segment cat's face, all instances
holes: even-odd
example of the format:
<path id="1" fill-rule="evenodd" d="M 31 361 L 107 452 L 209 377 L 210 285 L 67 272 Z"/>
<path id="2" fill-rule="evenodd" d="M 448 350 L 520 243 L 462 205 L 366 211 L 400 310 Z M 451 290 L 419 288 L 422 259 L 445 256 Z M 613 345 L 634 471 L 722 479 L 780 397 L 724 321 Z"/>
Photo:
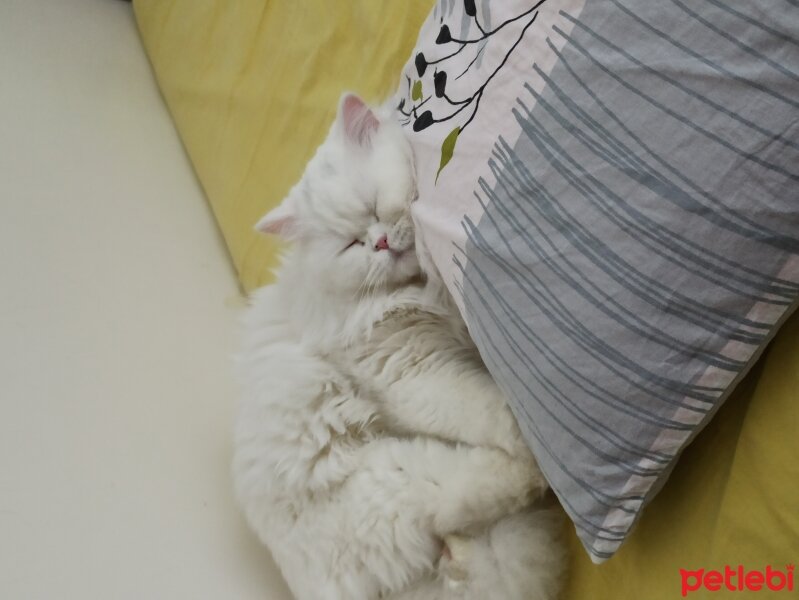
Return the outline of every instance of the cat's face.
<path id="1" fill-rule="evenodd" d="M 301 261 L 303 276 L 317 284 L 319 293 L 339 291 L 355 295 L 401 285 L 419 276 L 420 268 L 415 252 L 413 224 L 410 215 L 410 209 L 415 193 L 412 153 L 399 125 L 389 117 L 381 120 L 357 96 L 345 95 L 340 104 L 338 115 L 329 135 L 308 165 L 302 178 L 281 205 L 266 215 L 256 227 L 263 232 L 281 235 L 293 242 L 296 260 Z"/>

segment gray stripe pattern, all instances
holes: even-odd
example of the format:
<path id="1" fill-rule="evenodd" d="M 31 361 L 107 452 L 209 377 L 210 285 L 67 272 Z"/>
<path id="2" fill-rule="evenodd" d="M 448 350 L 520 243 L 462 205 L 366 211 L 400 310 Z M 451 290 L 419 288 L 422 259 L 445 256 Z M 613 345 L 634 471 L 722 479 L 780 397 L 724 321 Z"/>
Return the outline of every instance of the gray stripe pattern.
<path id="1" fill-rule="evenodd" d="M 531 64 L 531 76 L 546 82 L 542 92 L 525 83 L 510 117 L 518 124 L 519 139 L 497 138 L 488 166 L 494 181 L 478 180 L 474 195 L 485 211 L 478 224 L 464 217 L 465 247 L 455 249 L 453 260 L 462 274 L 461 293 L 470 329 L 492 374 L 502 386 L 554 490 L 575 523 L 583 543 L 598 563 L 612 555 L 628 534 L 646 501 L 659 489 L 682 448 L 708 420 L 798 302 L 799 279 L 799 9 L 790 1 L 589 0 L 580 15 L 561 14 L 572 29 L 530 30 L 545 39 L 559 61 L 549 73 Z"/>

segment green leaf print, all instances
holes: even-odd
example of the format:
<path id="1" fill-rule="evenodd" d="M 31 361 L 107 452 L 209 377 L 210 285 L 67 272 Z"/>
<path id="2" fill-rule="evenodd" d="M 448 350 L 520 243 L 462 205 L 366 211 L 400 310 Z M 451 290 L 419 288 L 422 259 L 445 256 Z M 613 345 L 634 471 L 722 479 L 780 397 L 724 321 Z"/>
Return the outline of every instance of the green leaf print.
<path id="1" fill-rule="evenodd" d="M 455 147 L 460 131 L 460 127 L 455 127 L 444 140 L 441 147 L 441 155 L 439 168 L 436 177 L 436 184 L 439 175 L 442 170 L 450 161 L 453 155 Z"/>

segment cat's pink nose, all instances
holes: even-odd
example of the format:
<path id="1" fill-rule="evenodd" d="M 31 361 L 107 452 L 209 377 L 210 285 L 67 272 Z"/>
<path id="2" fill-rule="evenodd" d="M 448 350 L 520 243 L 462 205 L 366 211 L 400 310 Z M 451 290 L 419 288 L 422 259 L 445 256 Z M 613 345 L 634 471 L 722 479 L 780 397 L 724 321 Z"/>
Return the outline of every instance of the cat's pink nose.
<path id="1" fill-rule="evenodd" d="M 384 234 L 377 240 L 374 246 L 375 250 L 388 250 L 390 249 L 387 238 L 387 235 Z"/>

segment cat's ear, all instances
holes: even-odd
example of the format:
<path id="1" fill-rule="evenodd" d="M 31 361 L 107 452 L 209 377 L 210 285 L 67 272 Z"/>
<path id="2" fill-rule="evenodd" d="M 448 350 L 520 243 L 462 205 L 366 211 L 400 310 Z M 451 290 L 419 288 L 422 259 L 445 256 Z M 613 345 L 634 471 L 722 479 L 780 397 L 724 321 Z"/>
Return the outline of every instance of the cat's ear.
<path id="1" fill-rule="evenodd" d="M 293 204 L 288 197 L 279 205 L 273 209 L 261 218 L 254 228 L 261 233 L 277 235 L 284 238 L 291 238 L 296 228 L 296 216 L 293 209 Z"/>
<path id="2" fill-rule="evenodd" d="M 340 100 L 337 120 L 340 122 L 344 137 L 351 142 L 363 147 L 369 147 L 372 135 L 379 129 L 380 122 L 372 110 L 359 96 L 351 93 L 345 93 Z"/>

